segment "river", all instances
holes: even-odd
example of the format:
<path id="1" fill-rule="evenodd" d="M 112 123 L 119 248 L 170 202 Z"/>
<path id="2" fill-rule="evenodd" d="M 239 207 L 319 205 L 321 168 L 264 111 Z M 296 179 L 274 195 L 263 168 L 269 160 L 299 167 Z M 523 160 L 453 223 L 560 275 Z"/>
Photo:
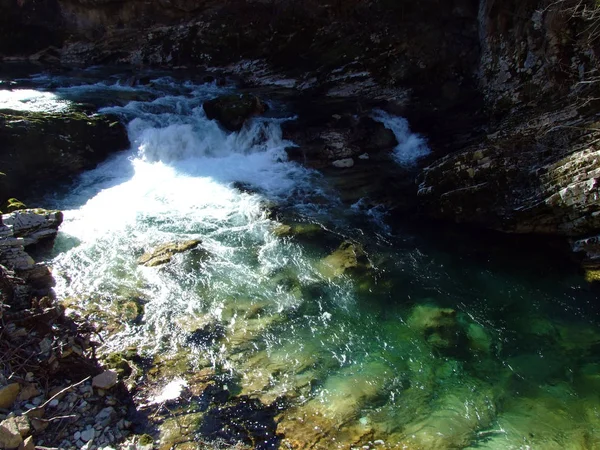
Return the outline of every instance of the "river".
<path id="1" fill-rule="evenodd" d="M 281 124 L 295 117 L 283 101 L 265 99 L 271 106 L 268 116 L 255 118 L 238 133 L 226 132 L 203 114 L 202 102 L 235 89 L 154 74 L 146 85 L 130 87 L 120 78 L 73 78 L 50 75 L 28 76 L 29 90 L 0 95 L 3 106 L 58 111 L 76 102 L 102 103 L 101 112 L 117 113 L 127 125 L 132 147 L 42 198 L 43 206 L 64 210 L 65 219 L 50 258 L 58 297 L 99 326 L 105 341 L 100 351 L 108 354 L 133 347 L 144 358 L 186 360 L 182 373 L 173 372 L 161 382 L 171 388 L 191 383 L 189 374 L 209 368 L 221 377 L 231 398 L 258 399 L 263 406 L 278 405 L 272 415 L 278 434 L 249 431 L 235 435 L 258 448 L 303 448 L 518 449 L 600 449 L 600 333 L 595 295 L 573 269 L 536 252 L 539 247 L 499 244 L 441 230 L 442 226 L 419 227 L 390 218 L 385 209 L 363 201 L 344 203 L 327 176 L 287 159 L 285 148 L 295 145 L 282 139 Z M 376 110 L 372 116 L 392 128 L 400 142 L 389 164 L 412 166 L 427 152 L 426 137 L 411 134 L 405 120 Z M 140 255 L 162 243 L 201 240 L 198 249 L 176 255 L 169 264 L 156 268 L 137 265 Z M 232 444 L 231 436 L 201 420 L 198 440 L 216 436 Z"/>

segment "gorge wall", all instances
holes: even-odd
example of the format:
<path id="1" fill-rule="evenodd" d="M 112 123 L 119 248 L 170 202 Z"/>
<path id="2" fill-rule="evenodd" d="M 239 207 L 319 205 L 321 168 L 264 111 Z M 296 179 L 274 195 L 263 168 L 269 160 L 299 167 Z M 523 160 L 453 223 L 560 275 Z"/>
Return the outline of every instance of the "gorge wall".
<path id="1" fill-rule="evenodd" d="M 7 59 L 27 57 L 47 63 L 80 64 L 131 64 L 136 67 L 221 67 L 255 84 L 278 84 L 304 91 L 309 98 L 351 98 L 406 116 L 415 130 L 426 133 L 434 154 L 418 178 L 418 203 L 423 214 L 447 221 L 474 224 L 507 232 L 559 234 L 580 241 L 578 249 L 600 230 L 598 120 L 598 10 L 594 1 L 548 0 L 359 1 L 273 0 L 186 1 L 100 0 L 2 0 L 0 26 L 2 33 L 0 52 Z M 590 260 L 599 257 L 588 247 Z"/>

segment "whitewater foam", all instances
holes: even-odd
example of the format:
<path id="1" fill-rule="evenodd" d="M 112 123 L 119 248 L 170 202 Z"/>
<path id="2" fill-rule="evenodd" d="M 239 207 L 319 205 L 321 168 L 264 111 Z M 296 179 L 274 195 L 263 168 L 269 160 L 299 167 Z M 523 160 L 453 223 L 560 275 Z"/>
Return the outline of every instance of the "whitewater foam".
<path id="1" fill-rule="evenodd" d="M 409 166 L 414 164 L 421 158 L 429 154 L 430 150 L 425 139 L 421 136 L 411 132 L 408 122 L 405 118 L 394 116 L 382 110 L 377 109 L 372 112 L 371 118 L 380 122 L 388 129 L 392 131 L 397 139 L 398 143 L 394 150 L 394 157 L 399 164 Z"/>

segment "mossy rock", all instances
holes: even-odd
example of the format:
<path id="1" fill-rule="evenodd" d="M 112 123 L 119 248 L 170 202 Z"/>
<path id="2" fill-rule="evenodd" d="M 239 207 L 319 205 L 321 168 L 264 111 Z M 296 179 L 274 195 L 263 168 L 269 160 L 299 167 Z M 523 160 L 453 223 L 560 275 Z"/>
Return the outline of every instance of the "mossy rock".
<path id="1" fill-rule="evenodd" d="M 239 131 L 247 120 L 253 116 L 262 114 L 267 110 L 267 106 L 256 96 L 249 94 L 243 94 L 241 95 L 233 94 L 218 97 L 214 99 L 206 101 L 203 105 L 204 110 L 208 119 L 216 120 L 225 128 L 230 131 Z"/>
<path id="2" fill-rule="evenodd" d="M 35 187 L 53 182 L 63 181 L 95 166 L 112 153 L 130 147 L 126 130 L 117 117 L 108 115 L 89 115 L 79 112 L 48 113 L 0 110 L 0 170 L 7 175 L 0 178 L 0 200 L 3 204 L 9 197 L 25 198 Z"/>

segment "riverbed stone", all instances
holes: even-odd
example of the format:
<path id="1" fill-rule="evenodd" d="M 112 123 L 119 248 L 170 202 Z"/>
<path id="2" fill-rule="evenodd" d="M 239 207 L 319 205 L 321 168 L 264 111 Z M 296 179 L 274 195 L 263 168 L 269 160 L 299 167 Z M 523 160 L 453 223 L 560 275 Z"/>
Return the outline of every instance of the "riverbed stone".
<path id="1" fill-rule="evenodd" d="M 413 329 L 421 333 L 428 343 L 436 348 L 445 350 L 454 349 L 458 349 L 458 345 L 464 333 L 459 324 L 457 318 L 457 313 L 454 309 L 448 308 L 444 308 L 429 304 L 422 304 L 414 307 L 406 321 L 407 325 Z"/>
<path id="2" fill-rule="evenodd" d="M 358 272 L 368 270 L 371 266 L 364 250 L 360 244 L 350 241 L 345 241 L 332 253 L 321 261 L 320 266 L 320 271 L 325 277 L 332 278 L 338 277 L 346 273 L 353 272 Z"/>
<path id="3" fill-rule="evenodd" d="M 267 110 L 267 106 L 256 96 L 251 94 L 232 94 L 218 97 L 214 99 L 206 101 L 203 105 L 207 118 L 216 120 L 225 128 L 230 131 L 239 131 L 247 120 L 253 116 L 259 115 L 263 113 Z"/>
<path id="4" fill-rule="evenodd" d="M 184 252 L 196 248 L 201 244 L 201 240 L 195 239 L 185 241 L 161 244 L 152 250 L 143 254 L 138 260 L 138 264 L 153 267 L 166 264 L 171 261 L 171 260 L 175 254 Z"/>

